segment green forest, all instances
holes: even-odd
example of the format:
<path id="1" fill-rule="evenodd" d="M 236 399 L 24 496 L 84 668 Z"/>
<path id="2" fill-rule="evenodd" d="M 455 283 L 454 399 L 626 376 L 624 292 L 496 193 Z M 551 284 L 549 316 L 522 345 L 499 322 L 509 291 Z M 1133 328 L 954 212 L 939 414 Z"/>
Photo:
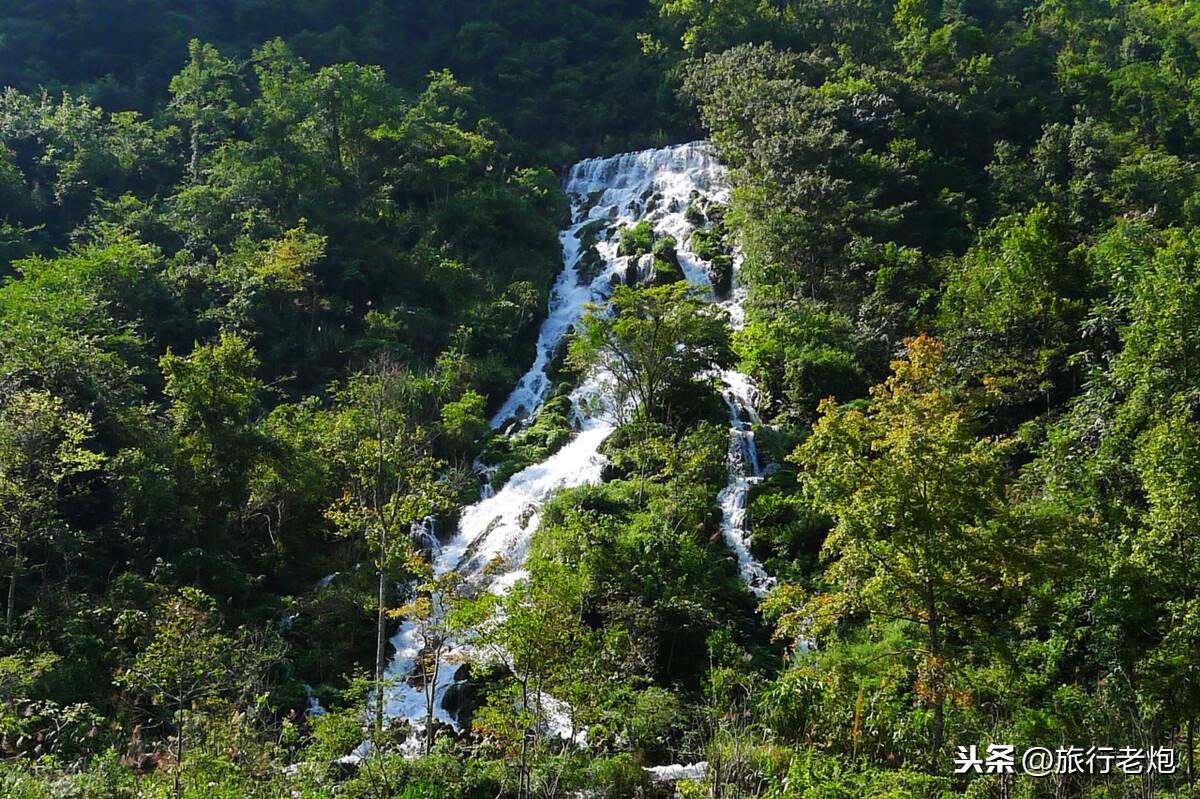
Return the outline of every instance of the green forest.
<path id="1" fill-rule="evenodd" d="M 1083 799 L 1200 797 L 1200 4 L 1177 0 L 4 0 L 0 27 L 0 796 L 10 799 Z M 1042 748 L 1055 759 L 1045 770 L 1023 756 Z"/>

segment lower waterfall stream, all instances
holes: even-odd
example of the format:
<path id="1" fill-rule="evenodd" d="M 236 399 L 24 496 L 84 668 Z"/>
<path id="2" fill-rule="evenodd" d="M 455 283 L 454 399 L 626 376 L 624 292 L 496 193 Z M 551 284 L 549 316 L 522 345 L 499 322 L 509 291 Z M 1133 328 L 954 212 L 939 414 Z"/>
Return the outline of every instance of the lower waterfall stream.
<path id="1" fill-rule="evenodd" d="M 565 265 L 551 291 L 548 316 L 540 328 L 535 360 L 490 422 L 493 429 L 530 422 L 554 388 L 548 371 L 589 304 L 601 305 L 610 297 L 614 283 L 645 280 L 652 256 L 634 260 L 617 254 L 619 228 L 647 220 L 657 235 L 676 239 L 678 259 L 687 279 L 716 301 L 707 267 L 692 251 L 688 241 L 694 226 L 685 210 L 697 199 L 719 203 L 727 200 L 724 169 L 707 143 L 698 142 L 578 162 L 570 171 L 563 187 L 572 201 L 572 224 L 560 235 Z M 463 510 L 453 535 L 431 549 L 435 575 L 456 571 L 478 589 L 502 593 L 525 576 L 522 566 L 529 541 L 537 529 L 542 505 L 561 489 L 600 482 L 605 463 L 599 448 L 616 427 L 611 412 L 596 401 L 596 375 L 570 393 L 576 435 L 553 455 L 514 474 L 499 490 L 485 490 L 483 499 Z M 754 406 L 756 392 L 750 377 L 732 370 L 722 373 L 724 399 L 731 413 L 727 484 L 718 497 L 723 538 L 737 558 L 740 573 L 749 590 L 761 596 L 774 582 L 750 552 L 746 502 L 751 486 L 762 474 L 751 425 L 759 422 Z M 416 626 L 406 621 L 390 641 L 396 650 L 387 671 L 389 684 L 385 710 L 386 716 L 410 720 L 416 730 L 424 727 L 427 700 L 421 685 L 409 682 L 421 651 Z M 442 706 L 447 693 L 456 683 L 457 663 L 443 662 L 435 689 L 435 718 L 457 728 L 456 718 Z M 736 329 L 740 324 L 742 291 L 735 286 L 722 304 Z M 508 565 L 498 572 L 483 569 L 498 557 Z M 462 659 L 467 654 L 451 644 L 450 660 Z M 593 236 L 595 252 L 589 260 L 587 248 Z M 609 235 L 594 236 L 598 228 L 608 229 Z"/>

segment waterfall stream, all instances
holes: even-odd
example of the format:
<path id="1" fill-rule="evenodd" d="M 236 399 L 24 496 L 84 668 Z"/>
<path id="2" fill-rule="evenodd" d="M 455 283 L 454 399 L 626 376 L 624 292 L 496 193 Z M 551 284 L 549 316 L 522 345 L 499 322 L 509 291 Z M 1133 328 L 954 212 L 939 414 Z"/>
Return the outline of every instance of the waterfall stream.
<path id="1" fill-rule="evenodd" d="M 760 480 L 764 473 L 756 448 L 753 425 L 761 423 L 755 409 L 756 389 L 747 375 L 733 371 L 725 371 L 721 377 L 725 385 L 722 395 L 730 414 L 730 436 L 727 459 L 728 482 L 718 495 L 718 504 L 722 513 L 721 527 L 723 538 L 737 557 L 740 575 L 750 591 L 761 597 L 775 584 L 774 578 L 768 575 L 761 563 L 754 558 L 750 550 L 750 529 L 747 503 L 751 486 Z"/>
<path id="2" fill-rule="evenodd" d="M 493 429 L 530 422 L 553 390 L 550 368 L 589 304 L 603 304 L 611 295 L 614 284 L 645 279 L 650 263 L 649 255 L 635 262 L 617 255 L 619 227 L 648 219 L 657 235 L 675 237 L 680 265 L 689 281 L 712 292 L 706 265 L 691 251 L 688 239 L 694 226 L 684 211 L 696 197 L 718 202 L 725 201 L 724 171 L 707 143 L 694 143 L 578 162 L 571 170 L 564 187 L 572 202 L 572 224 L 560 235 L 565 266 L 552 288 L 548 316 L 540 328 L 535 360 L 490 422 Z M 435 574 L 455 570 L 478 588 L 501 593 L 525 576 L 522 566 L 528 544 L 538 525 L 541 506 L 561 489 L 600 482 L 604 461 L 599 448 L 614 429 L 611 411 L 596 401 L 597 375 L 571 393 L 576 434 L 572 440 L 547 459 L 517 473 L 496 491 L 489 485 L 480 501 L 464 510 L 452 537 L 432 550 Z M 729 483 L 719 496 L 724 537 L 738 558 L 740 572 L 752 591 L 763 593 L 772 581 L 750 554 L 745 502 L 751 483 L 761 475 L 751 425 L 756 422 L 753 385 L 747 376 L 731 371 L 723 374 L 726 402 L 730 409 Z M 406 621 L 391 641 L 396 650 L 387 673 L 392 682 L 384 712 L 422 727 L 427 709 L 421 683 L 411 676 L 421 650 L 416 628 Z M 457 664 L 445 663 L 440 670 L 435 690 L 436 718 L 454 726 L 457 722 L 442 705 L 447 692 L 456 682 Z M 741 291 L 735 288 L 723 303 L 736 327 L 741 321 Z M 485 572 L 484 567 L 498 557 L 509 565 L 499 573 Z M 461 649 L 451 655 L 451 660 L 465 656 Z"/>

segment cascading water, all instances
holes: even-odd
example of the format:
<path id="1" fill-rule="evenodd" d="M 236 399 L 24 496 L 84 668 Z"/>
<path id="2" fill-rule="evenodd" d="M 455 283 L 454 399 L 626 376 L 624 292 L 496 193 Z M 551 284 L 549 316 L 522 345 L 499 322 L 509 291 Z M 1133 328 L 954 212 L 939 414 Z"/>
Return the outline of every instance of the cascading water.
<path id="1" fill-rule="evenodd" d="M 560 235 L 565 264 L 552 289 L 548 316 L 540 328 L 535 361 L 491 420 L 492 428 L 531 421 L 553 389 L 550 368 L 589 304 L 604 304 L 616 283 L 645 279 L 650 260 L 648 256 L 635 263 L 617 255 L 619 228 L 647 219 L 657 235 L 675 237 L 680 266 L 693 285 L 712 290 L 704 263 L 691 251 L 688 240 L 694 225 L 687 220 L 686 207 L 696 196 L 718 202 L 724 201 L 724 171 L 707 144 L 689 144 L 584 161 L 573 166 L 564 186 L 573 203 L 573 224 Z M 550 457 L 517 473 L 498 490 L 492 488 L 487 466 L 478 466 L 487 484 L 483 499 L 464 510 L 452 538 L 432 550 L 434 572 L 441 574 L 454 570 L 478 588 L 502 593 L 525 575 L 522 566 L 529 541 L 537 527 L 541 506 L 560 489 L 599 482 L 604 464 L 599 448 L 615 427 L 610 412 L 595 400 L 597 375 L 571 393 L 577 431 L 573 439 Z M 749 421 L 754 419 L 750 393 L 726 392 L 734 424 L 730 452 L 730 485 L 721 492 L 722 526 L 752 589 L 761 590 L 770 580 L 749 555 L 744 501 L 751 481 L 759 475 Z M 421 649 L 415 625 L 405 622 L 392 640 L 396 651 L 387 673 L 392 683 L 385 710 L 390 717 L 405 717 L 419 727 L 424 723 L 427 702 L 421 685 L 409 682 Z M 453 647 L 435 685 L 435 718 L 454 726 L 455 721 L 442 705 L 447 692 L 456 682 L 454 662 L 468 654 Z M 736 324 L 740 319 L 740 292 L 735 290 L 724 304 Z M 732 371 L 725 375 L 727 384 L 749 386 L 748 378 Z M 483 568 L 499 557 L 508 565 L 498 573 Z"/>
<path id="2" fill-rule="evenodd" d="M 750 591 L 762 597 L 775 583 L 775 579 L 767 574 L 763 566 L 751 555 L 749 518 L 747 505 L 750 488 L 763 477 L 763 470 L 759 462 L 753 428 L 760 420 L 754 408 L 756 390 L 751 380 L 746 375 L 733 371 L 727 371 L 721 375 L 725 385 L 722 396 L 730 412 L 730 438 L 727 461 L 728 483 L 717 496 L 722 515 L 721 528 L 724 539 L 737 557 L 740 575 Z"/>
<path id="3" fill-rule="evenodd" d="M 751 487 L 762 479 L 766 471 L 760 461 L 755 440 L 754 425 L 762 424 L 757 412 L 758 390 L 750 376 L 733 370 L 726 370 L 721 374 L 722 396 L 730 415 L 730 437 L 727 454 L 727 484 L 718 495 L 718 505 L 722 513 L 721 527 L 723 538 L 737 557 L 740 575 L 750 591 L 761 598 L 776 582 L 750 552 L 750 525 L 747 505 Z M 732 329 L 739 330 L 745 325 L 742 305 L 745 290 L 737 284 L 740 259 L 735 264 L 731 294 L 722 304 L 728 315 Z"/>

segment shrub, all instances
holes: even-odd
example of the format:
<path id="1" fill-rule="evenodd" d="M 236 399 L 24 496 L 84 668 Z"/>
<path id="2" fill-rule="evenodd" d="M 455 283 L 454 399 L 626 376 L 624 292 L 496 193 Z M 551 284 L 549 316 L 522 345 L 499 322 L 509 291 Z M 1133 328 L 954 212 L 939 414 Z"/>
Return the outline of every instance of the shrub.
<path id="1" fill-rule="evenodd" d="M 652 251 L 654 244 L 654 233 L 649 221 L 643 220 L 632 227 L 625 227 L 621 229 L 618 250 L 618 255 L 637 258 Z"/>
<path id="2" fill-rule="evenodd" d="M 647 794 L 651 787 L 651 783 L 645 771 L 638 766 L 630 754 L 622 753 L 611 757 L 595 759 L 589 769 L 589 776 L 592 783 L 591 788 L 594 795 L 603 799 L 624 799 Z"/>

